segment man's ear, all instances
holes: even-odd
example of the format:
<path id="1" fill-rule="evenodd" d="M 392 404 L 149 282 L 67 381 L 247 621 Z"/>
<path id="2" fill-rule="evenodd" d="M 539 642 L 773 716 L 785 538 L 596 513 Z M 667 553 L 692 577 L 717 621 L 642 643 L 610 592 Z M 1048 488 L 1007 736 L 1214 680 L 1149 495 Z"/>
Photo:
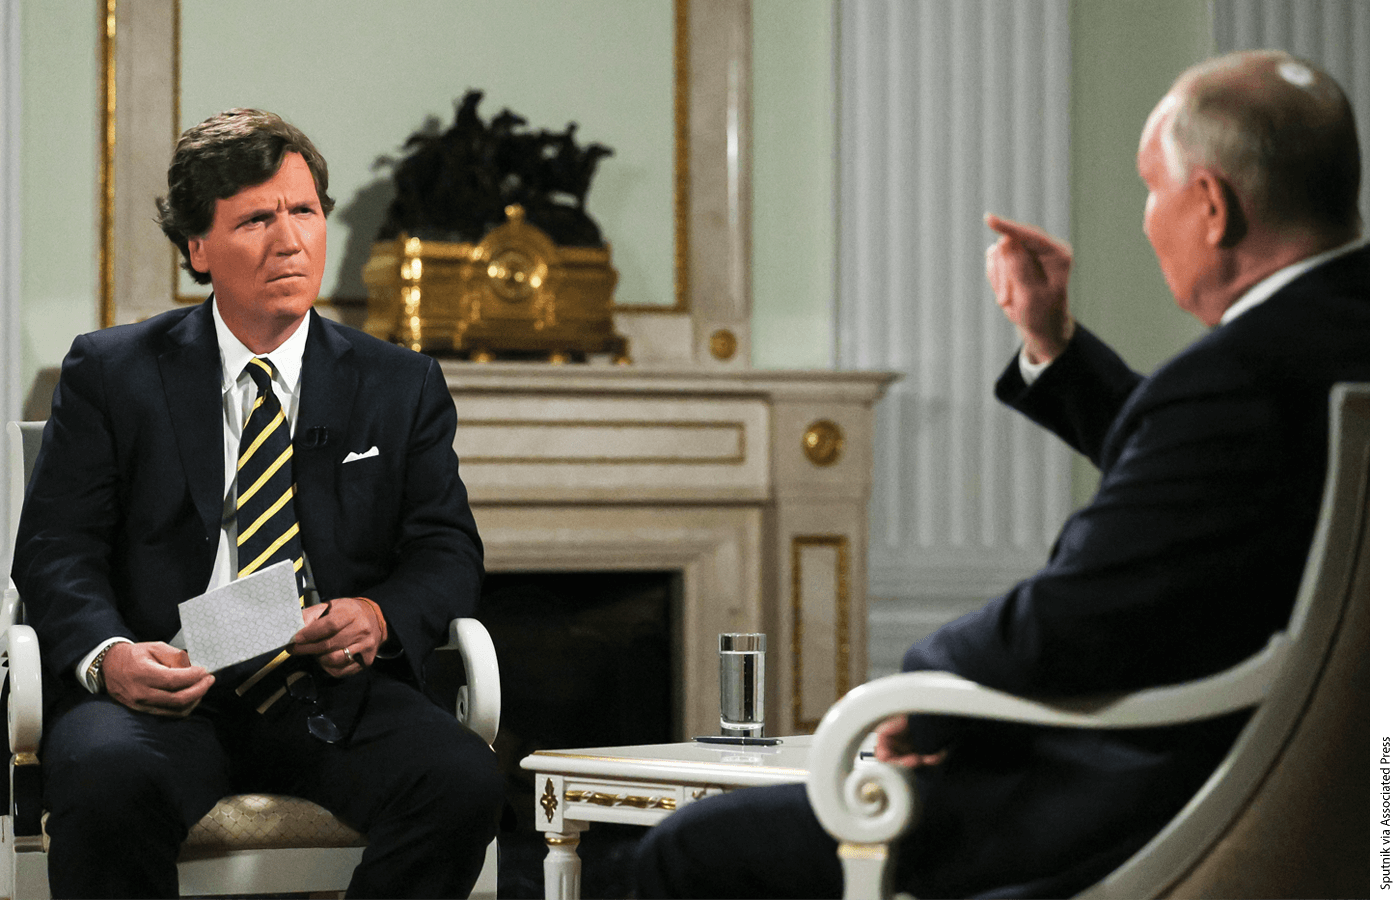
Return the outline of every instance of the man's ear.
<path id="1" fill-rule="evenodd" d="M 192 237 L 187 240 L 191 267 L 196 271 L 203 273 L 208 273 L 208 265 L 204 251 L 204 242 L 202 238 L 198 237 Z"/>
<path id="2" fill-rule="evenodd" d="M 1195 186 L 1199 201 L 1203 204 L 1203 212 L 1206 222 L 1206 237 L 1212 245 L 1222 249 L 1227 249 L 1236 245 L 1243 239 L 1246 231 L 1246 218 L 1237 194 L 1229 183 L 1216 174 L 1202 169 L 1195 173 Z"/>

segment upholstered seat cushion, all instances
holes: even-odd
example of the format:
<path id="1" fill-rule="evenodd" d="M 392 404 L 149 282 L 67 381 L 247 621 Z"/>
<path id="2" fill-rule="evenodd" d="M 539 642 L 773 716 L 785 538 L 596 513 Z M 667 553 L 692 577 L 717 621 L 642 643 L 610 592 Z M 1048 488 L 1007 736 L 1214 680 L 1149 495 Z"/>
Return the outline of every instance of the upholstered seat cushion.
<path id="1" fill-rule="evenodd" d="M 264 794 L 245 794 L 225 797 L 192 828 L 182 847 L 183 854 L 215 851 L 296 848 L 328 848 L 361 847 L 367 844 L 364 836 L 315 803 L 298 797 Z M 48 853 L 47 812 L 42 817 L 43 850 Z"/>
<path id="2" fill-rule="evenodd" d="M 281 795 L 247 794 L 229 796 L 222 800 L 192 828 L 182 847 L 182 854 L 215 851 L 296 848 L 328 848 L 361 847 L 367 844 L 364 836 L 315 803 L 301 798 Z M 48 853 L 47 812 L 42 817 L 43 850 Z"/>
<path id="3" fill-rule="evenodd" d="M 266 849 L 296 847 L 313 847 L 320 848 L 365 846 L 366 840 L 362 835 L 313 802 L 296 797 L 264 794 L 243 794 L 224 798 L 192 828 L 183 846 L 185 852 L 209 849 Z"/>

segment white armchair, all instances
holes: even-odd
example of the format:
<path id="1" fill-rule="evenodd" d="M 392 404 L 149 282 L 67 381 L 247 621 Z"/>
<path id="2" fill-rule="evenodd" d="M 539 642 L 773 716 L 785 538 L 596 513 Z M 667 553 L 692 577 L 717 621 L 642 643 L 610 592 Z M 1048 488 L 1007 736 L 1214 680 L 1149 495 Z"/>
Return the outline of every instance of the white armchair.
<path id="1" fill-rule="evenodd" d="M 816 731 L 809 759 L 808 795 L 823 826 L 839 841 L 847 898 L 891 896 L 892 842 L 910 826 L 913 803 L 907 772 L 891 765 L 855 763 L 858 748 L 880 721 L 902 713 L 936 713 L 1046 725 L 1115 728 L 1176 724 L 1256 706 L 1255 713 L 1216 772 L 1160 834 L 1105 879 L 1080 895 L 1086 897 L 1226 896 L 1360 896 L 1367 893 L 1369 611 L 1369 386 L 1337 385 L 1332 394 L 1329 470 L 1319 519 L 1290 623 L 1263 650 L 1229 670 L 1199 681 L 1113 696 L 1048 702 L 1006 695 L 947 673 L 919 672 L 880 678 L 852 690 L 827 712 Z"/>
<path id="2" fill-rule="evenodd" d="M 301 798 L 251 793 L 224 798 L 191 831 L 182 848 L 179 864 L 180 891 L 185 895 L 310 893 L 342 891 L 348 884 L 365 846 L 365 838 L 321 807 Z M 9 675 L 8 728 L 10 747 L 10 805 L 0 822 L 0 898 L 48 898 L 47 838 L 44 834 L 39 789 L 40 742 L 43 726 L 39 643 L 33 629 L 23 623 L 23 607 L 14 583 L 8 579 L 0 610 L 0 647 Z M 457 690 L 456 715 L 460 723 L 491 744 L 496 738 L 500 716 L 500 681 L 494 644 L 484 626 L 474 618 L 451 621 L 446 644 L 437 651 L 459 659 L 466 678 Z M 26 484 L 41 442 L 43 422 L 10 423 L 6 426 L 11 490 L 11 535 L 15 532 Z M 471 897 L 496 897 L 497 851 L 494 842 Z"/>

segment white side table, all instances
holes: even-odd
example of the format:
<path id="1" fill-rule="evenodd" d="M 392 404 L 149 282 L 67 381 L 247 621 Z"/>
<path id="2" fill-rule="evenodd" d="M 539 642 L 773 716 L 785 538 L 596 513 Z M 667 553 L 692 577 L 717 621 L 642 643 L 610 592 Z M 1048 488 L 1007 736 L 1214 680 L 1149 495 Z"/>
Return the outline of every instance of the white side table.
<path id="1" fill-rule="evenodd" d="M 805 781 L 807 771 L 806 761 L 811 735 L 784 737 L 781 744 L 770 747 L 728 746 L 693 742 L 581 749 L 536 751 L 521 762 L 523 768 L 536 772 L 535 824 L 549 846 L 544 863 L 545 900 L 575 900 L 579 897 L 581 865 L 577 852 L 580 835 L 592 821 L 651 826 L 681 807 L 708 796 L 740 788 Z"/>

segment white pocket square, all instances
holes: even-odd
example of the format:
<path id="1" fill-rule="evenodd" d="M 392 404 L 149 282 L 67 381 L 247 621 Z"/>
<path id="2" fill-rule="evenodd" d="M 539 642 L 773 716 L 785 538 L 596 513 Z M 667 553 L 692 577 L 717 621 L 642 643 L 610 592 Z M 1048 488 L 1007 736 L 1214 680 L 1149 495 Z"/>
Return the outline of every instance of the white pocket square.
<path id="1" fill-rule="evenodd" d="M 379 450 L 377 445 L 372 447 L 368 450 L 361 453 L 349 452 L 343 461 L 342 459 L 342 464 L 348 463 L 364 459 L 375 457 L 379 455 Z"/>

